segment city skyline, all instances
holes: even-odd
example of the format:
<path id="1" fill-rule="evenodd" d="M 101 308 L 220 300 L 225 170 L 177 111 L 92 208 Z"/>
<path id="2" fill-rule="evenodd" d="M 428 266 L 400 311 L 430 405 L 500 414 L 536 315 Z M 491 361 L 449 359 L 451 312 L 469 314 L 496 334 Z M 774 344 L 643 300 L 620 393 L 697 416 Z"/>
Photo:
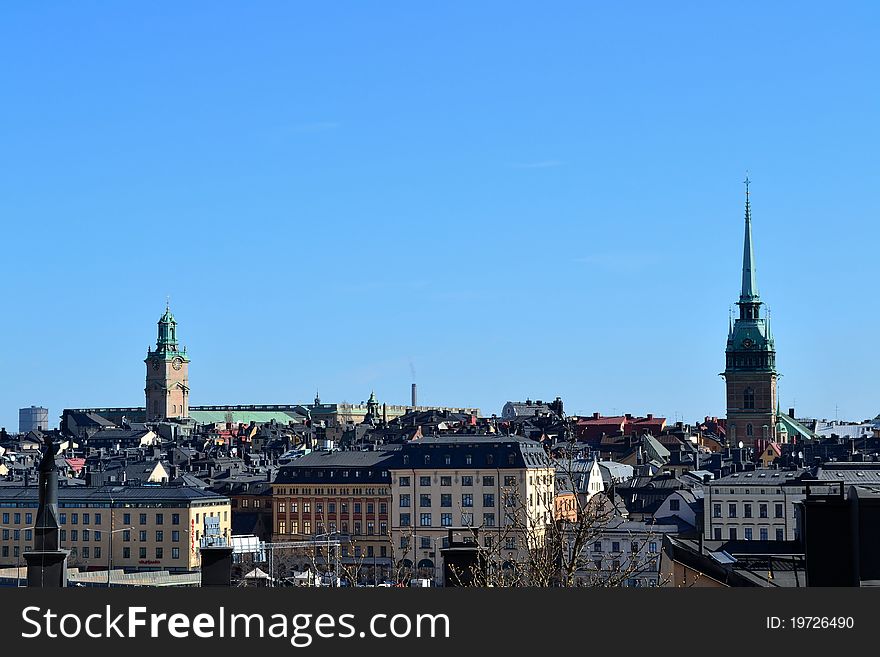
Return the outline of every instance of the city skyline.
<path id="1" fill-rule="evenodd" d="M 509 400 L 562 397 L 568 413 L 652 413 L 686 421 L 724 414 L 724 348 L 728 319 L 740 282 L 743 176 L 750 170 L 755 250 L 761 293 L 773 314 L 781 406 L 807 416 L 858 420 L 876 416 L 876 327 L 880 313 L 866 292 L 873 275 L 868 246 L 880 236 L 875 220 L 878 90 L 868 85 L 876 55 L 877 7 L 857 7 L 844 16 L 815 4 L 801 7 L 796 27 L 783 7 L 760 7 L 744 31 L 741 8 L 700 7 L 694 20 L 684 8 L 643 6 L 640 12 L 569 5 L 534 28 L 527 11 L 488 4 L 482 7 L 397 10 L 393 25 L 355 5 L 342 19 L 328 10 L 269 6 L 261 16 L 240 22 L 239 9 L 220 3 L 209 17 L 191 7 L 129 13 L 106 8 L 6 9 L 0 53 L 24 64 L 5 73 L 12 102 L 3 108 L 0 198 L 7 247 L 0 263 L 8 318 L 0 327 L 0 425 L 14 431 L 19 407 L 47 405 L 53 427 L 63 407 L 142 406 L 144 354 L 168 295 L 191 359 L 192 404 L 305 403 L 319 390 L 326 401 L 361 402 L 374 390 L 382 401 L 406 404 L 413 379 L 422 404 L 478 407 L 489 416 Z M 39 55 L 33 55 L 33 33 L 47 35 Z"/>

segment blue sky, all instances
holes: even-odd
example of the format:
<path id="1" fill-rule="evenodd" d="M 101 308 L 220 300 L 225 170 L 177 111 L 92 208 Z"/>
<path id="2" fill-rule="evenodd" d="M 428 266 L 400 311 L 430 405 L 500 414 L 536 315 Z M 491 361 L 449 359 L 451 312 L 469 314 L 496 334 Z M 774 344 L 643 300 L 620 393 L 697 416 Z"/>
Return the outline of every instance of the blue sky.
<path id="1" fill-rule="evenodd" d="M 876 83 L 880 17 L 876 3 L 449 3 L 5 2 L 0 9 L 0 203 L 4 321 L 0 325 L 0 425 L 16 428 L 19 406 L 46 404 L 55 419 L 65 406 L 142 405 L 145 355 L 168 294 L 191 358 L 191 403 L 301 403 L 319 391 L 325 401 L 362 401 L 374 390 L 383 402 L 406 403 L 414 371 L 424 404 L 478 406 L 489 415 L 510 399 L 563 397 L 570 412 L 650 412 L 688 421 L 723 412 L 723 357 L 729 308 L 739 293 L 745 171 L 750 172 L 759 290 L 773 312 L 782 404 L 808 416 L 862 418 L 877 415 L 878 307 L 875 303 L 880 89 Z"/>

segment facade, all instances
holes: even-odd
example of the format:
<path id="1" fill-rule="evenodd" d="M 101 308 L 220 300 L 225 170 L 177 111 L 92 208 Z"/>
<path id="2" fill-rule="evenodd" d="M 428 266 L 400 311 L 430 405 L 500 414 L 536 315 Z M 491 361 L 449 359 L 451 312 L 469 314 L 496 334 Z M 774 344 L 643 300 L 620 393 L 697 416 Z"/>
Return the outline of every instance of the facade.
<path id="1" fill-rule="evenodd" d="M 648 521 L 633 521 L 617 517 L 597 530 L 587 547 L 589 554 L 582 557 L 583 562 L 590 565 L 578 572 L 578 579 L 586 585 L 610 585 L 632 587 L 654 587 L 661 585 L 660 570 L 660 553 L 664 535 L 676 535 L 680 529 L 674 524 L 660 524 Z"/>
<path id="2" fill-rule="evenodd" d="M 177 334 L 177 323 L 167 305 L 166 310 L 158 323 L 158 336 L 155 350 L 149 349 L 145 360 L 146 368 L 146 420 L 157 421 L 169 418 L 187 418 L 189 414 L 188 358 L 185 348 L 180 350 Z"/>
<path id="3" fill-rule="evenodd" d="M 229 498 L 196 488 L 171 486 L 118 486 L 84 487 L 59 487 L 58 509 L 60 548 L 69 550 L 68 565 L 84 570 L 124 569 L 128 571 L 166 570 L 180 572 L 198 569 L 200 565 L 199 544 L 206 516 L 219 518 L 221 535 L 230 536 L 231 512 Z M 39 502 L 37 487 L 11 486 L 0 489 L 0 566 L 24 565 L 23 553 L 33 549 L 33 525 Z"/>
<path id="4" fill-rule="evenodd" d="M 793 541 L 798 539 L 796 504 L 804 499 L 806 493 L 805 470 L 756 469 L 751 471 L 739 471 L 704 484 L 704 536 L 705 540 L 728 541 Z"/>
<path id="5" fill-rule="evenodd" d="M 553 521 L 555 496 L 555 468 L 538 442 L 520 437 L 487 435 L 439 435 L 405 443 L 396 454 L 391 470 L 391 532 L 398 568 L 413 568 L 418 576 L 439 579 L 444 567 L 440 551 L 447 546 L 450 527 L 473 527 L 478 529 L 478 539 L 505 564 L 525 563 L 529 549 L 542 540 L 546 524 Z"/>
<path id="6" fill-rule="evenodd" d="M 316 541 L 316 545 L 328 537 L 339 540 L 343 565 L 362 572 L 369 570 L 373 578 L 380 579 L 389 575 L 393 564 L 390 531 L 391 484 L 390 467 L 395 452 L 387 451 L 316 451 L 296 459 L 281 468 L 272 484 L 273 542 Z M 292 563 L 300 569 L 309 563 Z"/>
<path id="7" fill-rule="evenodd" d="M 49 429 L 48 408 L 33 406 L 26 408 L 19 409 L 19 433 L 25 434 L 31 431 L 39 430 L 44 431 Z"/>
<path id="8" fill-rule="evenodd" d="M 776 431 L 777 421 L 776 412 L 778 405 L 775 343 L 770 328 L 769 319 L 761 316 L 761 302 L 757 287 L 754 254 L 752 245 L 749 185 L 747 178 L 746 190 L 745 230 L 741 294 L 738 302 L 739 316 L 729 327 L 726 351 L 726 366 L 723 374 L 726 384 L 727 421 L 726 425 L 728 442 L 735 446 L 741 441 L 746 447 L 753 447 L 758 441 L 762 445 L 777 440 Z"/>

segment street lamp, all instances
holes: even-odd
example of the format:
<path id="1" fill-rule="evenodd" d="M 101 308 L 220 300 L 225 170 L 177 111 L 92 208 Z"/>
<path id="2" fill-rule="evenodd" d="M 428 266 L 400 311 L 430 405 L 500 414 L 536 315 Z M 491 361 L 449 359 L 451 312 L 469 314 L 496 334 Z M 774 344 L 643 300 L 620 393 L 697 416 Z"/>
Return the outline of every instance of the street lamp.
<path id="1" fill-rule="evenodd" d="M 108 533 L 108 555 L 107 578 L 107 588 L 111 587 L 112 554 L 112 535 L 117 532 L 132 531 L 132 526 L 114 530 L 111 529 Z M 111 514 L 111 527 L 112 525 L 112 512 Z"/>

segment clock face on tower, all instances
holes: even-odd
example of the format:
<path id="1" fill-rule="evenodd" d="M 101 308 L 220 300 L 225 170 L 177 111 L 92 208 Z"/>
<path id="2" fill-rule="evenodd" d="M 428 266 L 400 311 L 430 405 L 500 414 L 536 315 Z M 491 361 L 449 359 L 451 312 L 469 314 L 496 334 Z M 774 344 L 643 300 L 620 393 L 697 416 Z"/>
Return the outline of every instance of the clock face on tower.
<path id="1" fill-rule="evenodd" d="M 182 366 L 183 362 L 181 358 L 177 357 L 173 359 L 172 363 L 172 367 L 176 370 L 180 370 Z"/>
<path id="2" fill-rule="evenodd" d="M 745 338 L 742 342 L 743 347 L 747 348 L 751 348 L 754 344 L 754 342 L 749 338 Z"/>

